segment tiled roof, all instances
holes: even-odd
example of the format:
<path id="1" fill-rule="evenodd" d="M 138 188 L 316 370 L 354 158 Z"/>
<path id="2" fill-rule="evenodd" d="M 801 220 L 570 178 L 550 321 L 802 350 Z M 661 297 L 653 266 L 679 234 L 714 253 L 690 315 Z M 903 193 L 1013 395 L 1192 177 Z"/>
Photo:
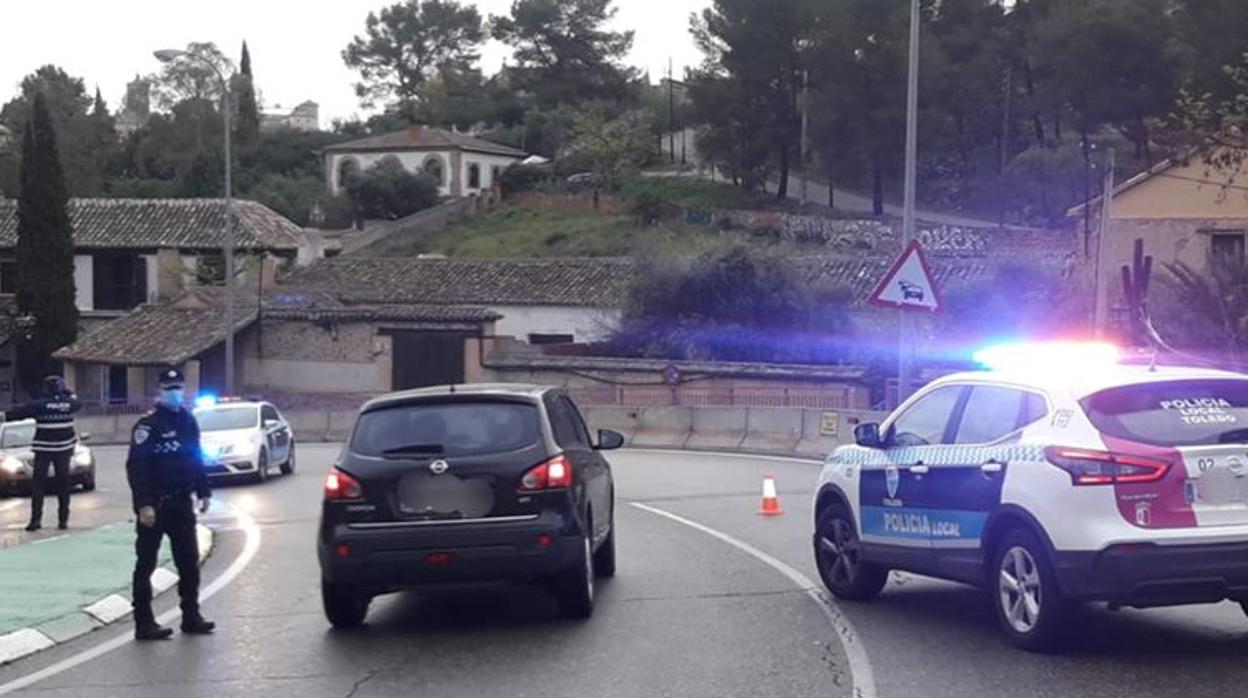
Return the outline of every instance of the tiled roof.
<path id="1" fill-rule="evenodd" d="M 426 305 L 458 305 L 619 307 L 623 302 L 633 267 L 631 260 L 619 258 L 485 259 L 372 258 L 339 257 L 320 261 L 306 268 L 296 270 L 285 282 L 330 290 L 347 302 L 370 303 L 404 303 Z"/>
<path id="2" fill-rule="evenodd" d="M 413 126 L 404 130 L 331 145 L 325 148 L 325 152 L 360 151 L 429 150 L 455 149 L 522 158 L 528 156 L 525 152 L 512 147 L 464 134 L 429 127 Z"/>
<path id="3" fill-rule="evenodd" d="M 78 248 L 175 248 L 195 250 L 220 249 L 224 242 L 224 202 L 220 199 L 72 199 L 69 204 L 70 219 L 74 229 L 75 243 Z M 302 229 L 264 205 L 252 201 L 236 200 L 234 204 L 238 223 L 235 234 L 238 248 L 293 252 L 298 249 L 303 237 Z M 18 220 L 16 199 L 0 199 L 0 247 L 12 247 L 16 245 Z"/>
<path id="4" fill-rule="evenodd" d="M 221 289 L 199 289 L 173 303 L 143 306 L 89 334 L 55 355 L 62 360 L 118 365 L 157 365 L 178 364 L 195 357 L 223 342 L 225 335 Z M 236 300 L 236 331 L 240 331 L 254 323 L 259 315 L 266 320 L 397 322 L 444 326 L 478 325 L 500 319 L 501 315 L 483 308 L 455 306 L 381 305 L 346 305 L 332 295 L 316 291 L 284 289 L 266 294 L 261 304 L 262 314 L 258 312 L 253 298 Z"/>
<path id="5" fill-rule="evenodd" d="M 178 364 L 195 357 L 223 342 L 225 337 L 223 306 L 186 307 L 167 304 L 142 306 L 129 314 L 111 322 L 56 353 L 56 357 L 62 360 L 119 365 L 161 365 Z M 255 322 L 257 314 L 255 308 L 236 314 L 235 328 L 240 331 Z"/>

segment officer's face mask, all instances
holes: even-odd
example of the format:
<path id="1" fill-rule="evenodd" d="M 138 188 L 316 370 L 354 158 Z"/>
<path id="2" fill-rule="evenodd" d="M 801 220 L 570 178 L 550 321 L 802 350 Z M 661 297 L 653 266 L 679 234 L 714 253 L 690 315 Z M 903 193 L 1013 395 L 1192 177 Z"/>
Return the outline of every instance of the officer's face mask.
<path id="1" fill-rule="evenodd" d="M 176 388 L 178 389 L 166 389 L 161 391 L 161 402 L 165 405 L 171 407 L 177 407 L 182 405 L 184 400 L 184 389 Z"/>

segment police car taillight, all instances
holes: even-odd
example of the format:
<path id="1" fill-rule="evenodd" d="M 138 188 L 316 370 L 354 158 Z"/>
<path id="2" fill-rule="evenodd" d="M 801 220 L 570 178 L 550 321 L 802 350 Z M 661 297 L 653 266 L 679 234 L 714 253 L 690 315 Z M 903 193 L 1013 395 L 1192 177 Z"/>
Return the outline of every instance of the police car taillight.
<path id="1" fill-rule="evenodd" d="M 1045 450 L 1049 462 L 1070 474 L 1073 484 L 1077 486 L 1150 483 L 1161 480 L 1171 467 L 1169 462 L 1145 457 L 1091 450 L 1056 447 L 1051 447 Z"/>
<path id="2" fill-rule="evenodd" d="M 362 487 L 359 482 L 346 473 L 333 468 L 327 476 L 324 487 L 324 500 L 331 501 L 357 500 L 363 498 Z"/>

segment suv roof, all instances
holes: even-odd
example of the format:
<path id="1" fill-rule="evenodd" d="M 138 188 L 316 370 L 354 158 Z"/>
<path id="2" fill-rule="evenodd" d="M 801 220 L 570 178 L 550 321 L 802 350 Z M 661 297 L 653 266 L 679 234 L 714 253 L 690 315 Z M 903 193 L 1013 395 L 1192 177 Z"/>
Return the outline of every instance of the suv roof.
<path id="1" fill-rule="evenodd" d="M 529 384 L 481 383 L 438 386 L 391 393 L 370 400 L 363 405 L 361 412 L 406 402 L 455 395 L 496 396 L 537 398 L 557 388 Z"/>
<path id="2" fill-rule="evenodd" d="M 1136 364 L 1122 363 L 1097 368 L 1093 371 L 1045 370 L 1022 370 L 1018 369 L 963 372 L 942 377 L 931 383 L 936 386 L 951 383 L 1000 383 L 1052 393 L 1069 393 L 1077 398 L 1114 387 L 1177 380 L 1221 379 L 1248 380 L 1248 375 L 1206 368 L 1159 365 L 1155 367 Z"/>

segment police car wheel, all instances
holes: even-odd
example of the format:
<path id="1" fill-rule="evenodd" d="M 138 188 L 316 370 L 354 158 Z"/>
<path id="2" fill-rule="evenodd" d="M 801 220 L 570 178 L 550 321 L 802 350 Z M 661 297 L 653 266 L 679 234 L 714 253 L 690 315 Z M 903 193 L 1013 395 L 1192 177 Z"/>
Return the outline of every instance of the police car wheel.
<path id="1" fill-rule="evenodd" d="M 290 475 L 294 472 L 296 464 L 296 455 L 294 442 L 291 442 L 287 459 L 281 466 L 280 470 L 283 475 Z"/>
<path id="2" fill-rule="evenodd" d="M 263 483 L 267 481 L 269 474 L 269 464 L 267 451 L 262 449 L 259 454 L 257 462 L 257 467 L 255 477 L 256 482 Z"/>
<path id="3" fill-rule="evenodd" d="M 362 625 L 366 617 L 371 600 L 370 596 L 355 587 L 327 582 L 322 582 L 322 594 L 323 608 L 327 619 L 334 627 L 343 629 L 356 628 Z"/>
<path id="4" fill-rule="evenodd" d="M 851 517 L 847 509 L 840 505 L 831 505 L 819 515 L 814 543 L 817 568 L 826 587 L 836 597 L 849 600 L 866 601 L 873 599 L 883 590 L 888 578 L 888 569 L 862 560 L 860 543 Z"/>
<path id="5" fill-rule="evenodd" d="M 1058 649 L 1068 637 L 1077 618 L 1077 606 L 1061 595 L 1052 566 L 1044 548 L 1036 537 L 1028 531 L 1016 530 L 1007 534 L 997 548 L 990 587 L 1000 626 L 1012 644 L 1026 651 L 1040 652 Z"/>
<path id="6" fill-rule="evenodd" d="M 82 482 L 82 490 L 85 492 L 93 492 L 96 488 L 96 477 L 94 467 L 84 478 Z"/>

